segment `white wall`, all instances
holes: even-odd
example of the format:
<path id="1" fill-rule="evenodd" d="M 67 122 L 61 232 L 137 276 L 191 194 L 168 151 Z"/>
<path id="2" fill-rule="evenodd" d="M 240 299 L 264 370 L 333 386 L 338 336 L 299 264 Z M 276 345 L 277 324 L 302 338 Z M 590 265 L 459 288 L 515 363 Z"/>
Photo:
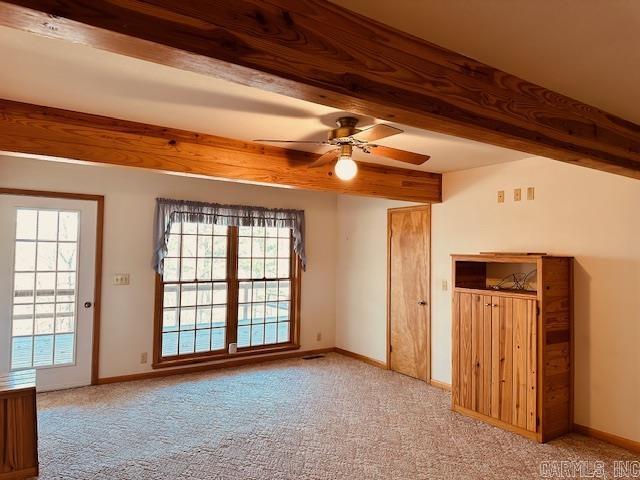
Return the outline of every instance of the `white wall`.
<path id="1" fill-rule="evenodd" d="M 331 347 L 335 345 L 335 302 L 333 285 L 335 280 L 336 196 L 331 194 L 239 184 L 114 167 L 80 165 L 0 156 L 0 186 L 17 188 L 105 195 L 104 243 L 100 362 L 100 377 L 106 377 L 139 373 L 151 370 L 150 364 L 140 365 L 140 353 L 152 353 L 154 290 L 154 272 L 151 268 L 155 198 L 159 197 L 275 207 L 304 209 L 306 213 L 308 267 L 302 278 L 301 331 L 302 350 Z M 131 285 L 116 287 L 112 285 L 112 275 L 125 272 L 131 273 Z M 320 331 L 323 340 L 316 342 L 316 335 Z"/>
<path id="2" fill-rule="evenodd" d="M 451 254 L 501 250 L 542 252 L 575 256 L 575 421 L 580 424 L 640 441 L 640 340 L 640 181 L 573 166 L 542 158 L 532 158 L 521 161 L 445 174 L 443 179 L 444 201 L 432 207 L 432 378 L 451 383 Z M 389 201 L 348 197 L 338 197 L 338 241 L 336 343 L 338 347 L 384 361 L 386 337 L 386 209 L 396 205 Z M 513 188 L 536 187 L 536 200 L 513 202 Z M 506 190 L 505 204 L 497 204 L 497 190 Z M 442 289 L 442 280 L 447 280 L 447 290 Z"/>
<path id="3" fill-rule="evenodd" d="M 640 181 L 533 157 L 522 161 L 444 174 L 444 203 L 432 206 L 432 378 L 445 382 L 451 381 L 450 254 L 497 250 L 538 251 L 575 256 L 576 383 L 575 422 L 640 441 L 640 347 L 640 202 Z M 150 367 L 139 363 L 140 352 L 151 352 L 153 320 L 153 272 L 150 266 L 154 201 L 156 196 L 306 209 L 309 267 L 303 278 L 302 307 L 302 348 L 307 349 L 337 346 L 384 362 L 386 337 L 386 209 L 408 204 L 401 202 L 235 184 L 119 168 L 84 166 L 0 157 L 0 186 L 104 194 L 106 198 L 101 377 L 144 372 Z M 536 187 L 536 200 L 513 203 L 512 188 Z M 112 287 L 111 274 L 131 272 L 131 287 Z M 506 204 L 496 204 L 496 190 L 506 190 Z M 442 280 L 448 280 L 449 290 L 442 291 Z M 323 339 L 315 342 L 319 330 Z"/>
<path id="4" fill-rule="evenodd" d="M 348 196 L 340 195 L 338 199 L 338 231 L 336 283 L 336 346 L 386 363 L 386 318 L 387 274 L 387 209 L 411 205 L 407 203 L 380 199 Z"/>
<path id="5" fill-rule="evenodd" d="M 521 161 L 444 174 L 444 203 L 434 206 L 432 221 L 433 378 L 450 382 L 451 329 L 451 290 L 441 291 L 441 280 L 451 278 L 450 254 L 500 250 L 544 252 L 575 257 L 575 423 L 636 440 L 640 439 L 640 287 L 640 181 L 574 166 L 542 158 L 532 158 Z M 513 202 L 513 188 L 524 188 L 535 186 L 535 201 Z M 506 203 L 497 204 L 497 190 L 505 190 Z"/>

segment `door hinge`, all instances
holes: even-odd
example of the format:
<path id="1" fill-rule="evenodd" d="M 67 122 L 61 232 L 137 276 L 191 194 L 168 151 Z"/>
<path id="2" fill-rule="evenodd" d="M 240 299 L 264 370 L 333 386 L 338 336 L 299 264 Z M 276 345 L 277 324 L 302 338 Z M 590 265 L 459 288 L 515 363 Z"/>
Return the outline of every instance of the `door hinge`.
<path id="1" fill-rule="evenodd" d="M 537 317 L 538 316 L 540 316 L 540 307 L 538 303 L 536 306 Z"/>
<path id="2" fill-rule="evenodd" d="M 390 354 L 392 351 L 392 347 L 390 344 L 389 349 Z"/>

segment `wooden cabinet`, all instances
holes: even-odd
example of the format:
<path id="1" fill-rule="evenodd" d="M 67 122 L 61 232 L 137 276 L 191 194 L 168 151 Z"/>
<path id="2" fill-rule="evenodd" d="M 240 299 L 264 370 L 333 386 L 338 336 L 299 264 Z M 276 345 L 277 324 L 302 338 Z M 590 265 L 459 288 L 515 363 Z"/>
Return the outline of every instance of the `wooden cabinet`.
<path id="1" fill-rule="evenodd" d="M 453 371 L 452 393 L 453 409 L 543 442 L 569 431 L 572 421 L 572 316 L 571 307 L 572 259 L 568 257 L 552 257 L 544 255 L 505 256 L 501 255 L 455 255 L 453 259 L 454 284 L 453 303 Z M 511 283 L 503 279 L 510 278 L 509 270 L 516 275 Z M 502 288 L 496 287 L 502 281 Z"/>
<path id="2" fill-rule="evenodd" d="M 5 376 L 0 376 L 0 480 L 18 479 L 29 478 L 38 475 L 37 425 L 36 406 L 35 371 L 31 370 L 12 372 Z"/>

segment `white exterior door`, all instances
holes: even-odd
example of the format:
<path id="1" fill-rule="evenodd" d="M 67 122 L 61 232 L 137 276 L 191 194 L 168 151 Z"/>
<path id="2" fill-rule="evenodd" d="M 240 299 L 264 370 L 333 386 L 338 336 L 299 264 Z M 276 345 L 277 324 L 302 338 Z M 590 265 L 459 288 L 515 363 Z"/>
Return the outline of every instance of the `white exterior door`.
<path id="1" fill-rule="evenodd" d="M 82 386 L 91 384 L 92 347 L 95 273 L 97 206 L 95 201 L 12 195 L 0 195 L 0 374 L 8 371 L 37 368 L 37 390 L 42 391 Z"/>

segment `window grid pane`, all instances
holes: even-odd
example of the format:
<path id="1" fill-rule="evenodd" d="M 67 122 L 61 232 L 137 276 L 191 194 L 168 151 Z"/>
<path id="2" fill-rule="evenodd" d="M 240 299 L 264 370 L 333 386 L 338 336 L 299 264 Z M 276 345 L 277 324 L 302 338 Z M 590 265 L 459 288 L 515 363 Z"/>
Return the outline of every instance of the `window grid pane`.
<path id="1" fill-rule="evenodd" d="M 74 364 L 77 267 L 77 252 L 79 228 L 79 212 L 47 209 L 17 208 L 16 213 L 16 227 L 13 292 L 11 355 L 11 369 Z"/>
<path id="2" fill-rule="evenodd" d="M 213 226 L 204 223 L 173 223 L 169 237 L 168 248 L 163 277 L 163 306 L 161 348 L 161 357 L 195 354 L 221 350 L 226 347 L 226 326 L 228 285 L 226 280 L 227 274 L 227 254 L 228 232 L 227 227 Z"/>
<path id="3" fill-rule="evenodd" d="M 286 229 L 255 227 L 240 227 L 238 242 L 238 274 L 239 282 L 237 339 L 239 348 L 290 342 L 291 276 L 291 230 Z"/>
<path id="4" fill-rule="evenodd" d="M 290 278 L 291 248 L 291 230 L 282 228 L 246 227 L 240 227 L 238 243 L 238 276 L 239 280 L 252 279 L 263 279 Z"/>

